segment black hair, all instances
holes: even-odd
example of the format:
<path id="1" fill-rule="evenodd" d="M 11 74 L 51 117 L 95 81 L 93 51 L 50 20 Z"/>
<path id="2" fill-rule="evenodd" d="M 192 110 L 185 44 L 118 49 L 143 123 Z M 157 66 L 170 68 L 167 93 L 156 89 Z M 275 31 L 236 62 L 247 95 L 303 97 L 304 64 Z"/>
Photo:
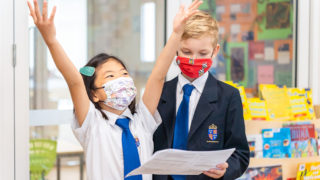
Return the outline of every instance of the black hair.
<path id="1" fill-rule="evenodd" d="M 99 110 L 104 118 L 107 120 L 109 120 L 108 119 L 107 115 L 103 112 L 101 106 L 100 108 L 99 102 L 94 102 L 93 99 L 92 95 L 92 91 L 93 91 L 100 87 L 95 87 L 94 83 L 96 76 L 96 71 L 92 76 L 88 76 L 81 74 L 84 82 L 87 94 L 91 102 L 94 104 L 95 108 Z M 90 66 L 95 68 L 95 69 L 102 64 L 103 64 L 111 60 L 114 60 L 121 64 L 126 70 L 128 70 L 127 69 L 124 63 L 118 58 L 114 56 L 106 54 L 107 53 L 101 53 L 95 56 L 91 59 L 89 61 L 85 66 Z M 134 99 L 129 106 L 128 106 L 132 114 L 136 113 L 136 98 L 134 98 Z"/>

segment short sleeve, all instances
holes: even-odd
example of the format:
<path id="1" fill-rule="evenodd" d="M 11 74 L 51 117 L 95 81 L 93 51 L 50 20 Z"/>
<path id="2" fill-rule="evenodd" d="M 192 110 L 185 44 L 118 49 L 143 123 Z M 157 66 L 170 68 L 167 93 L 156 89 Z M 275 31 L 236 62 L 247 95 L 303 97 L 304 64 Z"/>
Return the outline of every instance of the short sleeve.
<path id="1" fill-rule="evenodd" d="M 78 121 L 75 115 L 74 116 L 71 125 L 73 132 L 80 143 L 83 147 L 85 147 L 87 143 L 86 141 L 87 139 L 87 135 L 92 124 L 93 123 L 96 116 L 96 109 L 93 103 L 90 101 L 89 109 L 85 119 L 82 125 L 83 126 L 80 126 Z"/>
<path id="2" fill-rule="evenodd" d="M 152 134 L 154 133 L 157 128 L 161 123 L 162 121 L 161 117 L 157 109 L 153 115 L 152 115 L 148 109 L 145 105 L 142 99 L 141 99 L 137 105 L 137 109 L 136 107 L 138 117 L 141 122 L 144 129 L 148 132 Z"/>

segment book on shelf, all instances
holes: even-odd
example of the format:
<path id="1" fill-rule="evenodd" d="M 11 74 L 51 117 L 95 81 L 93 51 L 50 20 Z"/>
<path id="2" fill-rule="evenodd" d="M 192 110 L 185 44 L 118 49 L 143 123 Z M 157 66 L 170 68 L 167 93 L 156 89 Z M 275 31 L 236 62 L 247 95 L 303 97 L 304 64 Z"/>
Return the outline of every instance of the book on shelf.
<path id="1" fill-rule="evenodd" d="M 305 124 L 301 123 L 303 124 L 298 124 L 284 125 L 284 127 L 290 128 L 291 138 L 291 142 L 290 149 L 291 157 L 298 157 L 296 158 L 303 157 L 309 157 L 316 156 L 318 153 L 317 142 L 314 124 Z"/>
<path id="2" fill-rule="evenodd" d="M 282 166 L 280 165 L 271 165 L 273 166 L 256 167 L 248 168 L 244 174 L 239 178 L 236 180 L 282 180 Z"/>
<path id="3" fill-rule="evenodd" d="M 272 129 L 262 129 L 263 149 L 263 157 L 266 158 L 282 158 L 291 157 L 290 149 L 291 137 L 290 132 L 290 128 L 274 128 Z"/>
<path id="4" fill-rule="evenodd" d="M 262 142 L 262 135 L 260 134 L 257 134 L 253 135 L 247 135 L 247 140 L 249 145 L 250 153 L 250 157 L 258 158 L 262 158 L 263 156 L 262 149 L 263 151 Z"/>
<path id="5" fill-rule="evenodd" d="M 310 163 L 302 163 L 298 165 L 298 170 L 296 179 L 299 180 L 316 180 L 320 179 L 320 162 L 312 162 Z"/>

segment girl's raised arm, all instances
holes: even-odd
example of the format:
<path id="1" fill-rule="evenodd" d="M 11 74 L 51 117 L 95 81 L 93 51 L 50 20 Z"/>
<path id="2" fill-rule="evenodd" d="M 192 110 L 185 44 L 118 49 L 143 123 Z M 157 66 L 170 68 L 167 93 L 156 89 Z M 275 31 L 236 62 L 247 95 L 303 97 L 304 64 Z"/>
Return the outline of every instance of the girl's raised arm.
<path id="1" fill-rule="evenodd" d="M 173 32 L 164 48 L 161 52 L 158 58 L 150 76 L 147 82 L 145 91 L 143 97 L 143 101 L 148 109 L 152 114 L 156 111 L 161 94 L 162 90 L 165 80 L 166 75 L 177 50 L 183 33 L 185 24 L 188 18 L 195 14 L 202 1 L 196 0 L 189 6 L 188 10 L 185 10 L 183 5 L 181 6 L 179 11 L 174 19 L 173 26 Z"/>
<path id="2" fill-rule="evenodd" d="M 40 12 L 39 7 L 37 0 L 34 0 L 34 9 L 29 1 L 27 2 L 29 7 L 30 13 L 33 19 L 35 24 L 39 30 L 43 38 L 49 49 L 56 66 L 62 74 L 68 85 L 71 95 L 75 110 L 75 114 L 77 118 L 80 125 L 81 126 L 86 116 L 89 109 L 89 100 L 83 80 L 79 72 L 69 58 L 62 47 L 59 43 L 56 38 L 56 32 L 54 24 L 54 20 L 56 9 L 56 7 L 54 7 L 49 18 L 48 15 L 48 4 L 46 0 L 43 3 L 42 15 Z"/>

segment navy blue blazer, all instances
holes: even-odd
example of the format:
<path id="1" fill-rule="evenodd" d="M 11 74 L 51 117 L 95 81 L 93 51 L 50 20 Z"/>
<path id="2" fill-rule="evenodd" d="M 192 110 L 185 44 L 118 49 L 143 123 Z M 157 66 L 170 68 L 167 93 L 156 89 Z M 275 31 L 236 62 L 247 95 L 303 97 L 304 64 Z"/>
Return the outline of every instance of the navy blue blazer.
<path id="1" fill-rule="evenodd" d="M 242 104 L 240 95 L 238 90 L 233 87 L 215 79 L 210 73 L 209 75 L 195 111 L 188 136 L 187 150 L 199 151 L 218 150 L 232 148 L 236 148 L 235 152 L 232 155 L 227 161 L 229 167 L 224 176 L 219 179 L 228 180 L 232 180 L 241 176 L 245 171 L 249 164 L 249 146 L 246 138 Z M 158 109 L 162 119 L 162 123 L 155 132 L 153 137 L 154 143 L 154 151 L 172 148 L 173 139 L 176 114 L 176 92 L 178 77 L 165 83 L 161 97 L 159 102 Z M 217 137 L 213 142 L 209 136 L 208 129 L 214 127 L 210 125 L 215 125 L 217 132 Z M 202 173 L 200 176 L 187 176 L 187 180 L 207 180 L 212 179 Z M 168 180 L 172 178 L 169 176 L 164 176 L 154 175 L 153 180 Z"/>

